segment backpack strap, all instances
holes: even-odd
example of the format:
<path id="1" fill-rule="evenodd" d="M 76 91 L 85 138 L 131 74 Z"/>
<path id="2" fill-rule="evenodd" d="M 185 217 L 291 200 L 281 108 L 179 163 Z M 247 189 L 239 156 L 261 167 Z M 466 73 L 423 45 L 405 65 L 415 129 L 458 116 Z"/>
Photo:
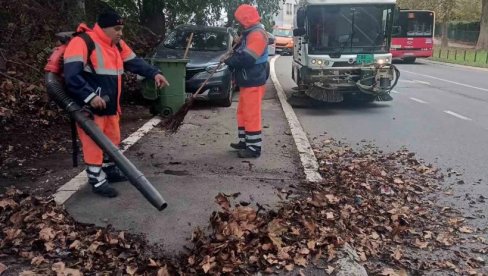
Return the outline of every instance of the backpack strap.
<path id="1" fill-rule="evenodd" d="M 81 38 L 82 38 L 87 46 L 88 52 L 87 63 L 91 70 L 92 70 L 93 74 L 96 74 L 96 72 L 90 57 L 91 57 L 92 52 L 95 50 L 95 44 L 93 40 L 87 33 L 83 32 L 76 34 Z"/>

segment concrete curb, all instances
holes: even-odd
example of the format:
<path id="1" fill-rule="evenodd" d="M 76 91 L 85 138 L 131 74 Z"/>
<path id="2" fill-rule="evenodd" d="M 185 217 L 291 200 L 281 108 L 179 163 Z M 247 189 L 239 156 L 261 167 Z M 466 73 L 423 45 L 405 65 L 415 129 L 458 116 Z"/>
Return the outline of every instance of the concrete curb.
<path id="1" fill-rule="evenodd" d="M 323 180 L 322 176 L 318 173 L 319 165 L 306 134 L 303 129 L 291 105 L 287 102 L 287 98 L 283 89 L 277 77 L 275 69 L 275 62 L 281 56 L 276 56 L 271 59 L 270 66 L 270 73 L 272 81 L 277 91 L 278 96 L 284 112 L 290 127 L 291 132 L 297 148 L 307 181 L 312 182 L 319 182 Z"/>
<path id="2" fill-rule="evenodd" d="M 63 205 L 66 201 L 86 184 L 87 180 L 84 170 L 68 182 L 59 188 L 53 196 L 55 201 L 59 205 Z M 137 142 L 146 134 L 150 131 L 157 125 L 161 122 L 161 119 L 157 117 L 154 117 L 146 123 L 139 129 L 133 133 L 121 143 L 121 151 L 124 152 Z"/>
<path id="3" fill-rule="evenodd" d="M 469 69 L 488 72 L 488 68 L 477 67 L 471 66 L 463 65 L 452 63 L 443 62 L 430 60 L 428 59 L 418 59 L 421 61 L 427 63 L 442 65 L 450 67 L 458 68 Z"/>

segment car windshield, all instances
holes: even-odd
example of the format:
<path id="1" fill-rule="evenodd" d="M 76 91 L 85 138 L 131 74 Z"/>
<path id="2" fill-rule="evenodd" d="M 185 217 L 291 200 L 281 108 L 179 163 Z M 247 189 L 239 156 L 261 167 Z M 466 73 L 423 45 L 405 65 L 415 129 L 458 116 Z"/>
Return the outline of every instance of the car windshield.
<path id="1" fill-rule="evenodd" d="M 273 31 L 273 35 L 280 37 L 292 37 L 293 35 L 292 31 L 288 29 L 274 29 Z"/>
<path id="2" fill-rule="evenodd" d="M 192 32 L 194 33 L 191 46 L 191 51 L 224 51 L 228 49 L 228 36 L 226 32 L 222 31 L 200 30 L 183 30 L 179 29 L 171 32 L 167 37 L 164 42 L 164 46 L 168 48 L 175 49 L 185 49 L 188 43 L 188 39 L 189 39 Z"/>
<path id="3" fill-rule="evenodd" d="M 326 6 L 316 7 L 307 10 L 308 28 L 308 34 L 310 39 L 309 50 L 310 54 L 319 54 L 342 53 L 346 54 L 387 52 L 391 37 L 391 28 L 393 17 L 393 6 L 389 5 L 343 5 L 339 6 Z"/>
<path id="4" fill-rule="evenodd" d="M 434 17 L 433 12 L 425 11 L 401 11 L 399 15 L 398 21 L 396 22 L 393 34 L 394 37 L 433 37 Z"/>

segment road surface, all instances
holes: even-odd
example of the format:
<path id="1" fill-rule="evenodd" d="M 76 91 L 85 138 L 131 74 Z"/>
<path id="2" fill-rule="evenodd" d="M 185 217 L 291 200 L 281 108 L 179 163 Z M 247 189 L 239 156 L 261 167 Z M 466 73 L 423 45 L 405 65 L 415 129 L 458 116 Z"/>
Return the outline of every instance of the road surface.
<path id="1" fill-rule="evenodd" d="M 488 206 L 486 202 L 488 195 L 488 171 L 487 167 L 488 153 L 488 70 L 457 67 L 420 61 L 416 64 L 397 64 L 402 74 L 400 82 L 392 94 L 394 102 L 380 102 L 356 106 L 346 104 L 324 105 L 306 108 L 294 108 L 298 118 L 311 141 L 321 141 L 330 137 L 346 141 L 353 145 L 366 141 L 371 142 L 385 151 L 395 151 L 405 147 L 427 162 L 433 164 L 446 172 L 450 169 L 458 173 L 446 178 L 444 192 L 440 195 L 442 204 L 449 204 L 462 210 L 472 225 L 484 228 L 488 225 Z M 296 85 L 291 78 L 291 57 L 280 57 L 276 62 L 276 71 L 280 82 L 287 94 L 291 94 Z"/>

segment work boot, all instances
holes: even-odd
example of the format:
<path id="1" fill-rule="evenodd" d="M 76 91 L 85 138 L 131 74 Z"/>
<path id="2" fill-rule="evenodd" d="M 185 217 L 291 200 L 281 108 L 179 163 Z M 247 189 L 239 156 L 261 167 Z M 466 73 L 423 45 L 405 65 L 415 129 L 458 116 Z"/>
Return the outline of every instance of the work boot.
<path id="1" fill-rule="evenodd" d="M 237 142 L 239 143 L 232 143 L 231 142 L 230 147 L 236 150 L 242 150 L 246 149 L 246 143 L 241 141 Z"/>
<path id="2" fill-rule="evenodd" d="M 254 151 L 248 148 L 244 149 L 239 150 L 238 155 L 239 158 L 256 158 L 260 157 L 260 152 Z"/>
<path id="3" fill-rule="evenodd" d="M 86 171 L 88 176 L 88 183 L 92 186 L 92 190 L 93 192 L 102 196 L 112 198 L 118 196 L 118 192 L 113 188 L 112 188 L 110 184 L 107 180 L 105 172 L 103 171 L 101 167 L 91 166 L 89 166 Z"/>
<path id="4" fill-rule="evenodd" d="M 126 176 L 123 173 L 115 164 L 112 164 L 108 166 L 102 168 L 106 175 L 106 178 L 108 182 L 112 183 L 123 182 L 128 180 Z"/>

